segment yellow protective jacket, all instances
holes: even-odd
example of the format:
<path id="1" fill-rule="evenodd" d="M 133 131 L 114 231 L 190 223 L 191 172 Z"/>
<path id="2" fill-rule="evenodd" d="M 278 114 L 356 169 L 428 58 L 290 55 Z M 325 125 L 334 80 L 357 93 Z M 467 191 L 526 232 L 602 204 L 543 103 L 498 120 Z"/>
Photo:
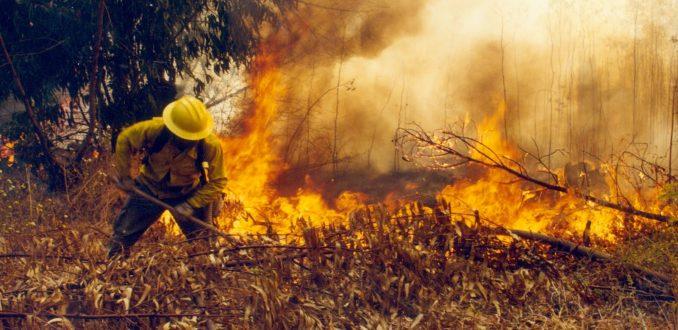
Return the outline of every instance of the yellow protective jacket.
<path id="1" fill-rule="evenodd" d="M 204 161 L 209 163 L 208 174 L 209 181 L 204 185 L 200 183 L 200 169 L 196 167 L 196 160 L 198 156 L 197 146 L 181 151 L 174 146 L 171 138 L 159 152 L 147 156 L 147 160 L 141 165 L 139 180 L 161 199 L 188 197 L 186 202 L 194 208 L 200 208 L 206 206 L 220 195 L 225 190 L 227 181 L 225 173 L 224 157 L 220 141 L 216 135 L 210 134 L 204 141 Z M 149 149 L 165 127 L 162 118 L 157 117 L 152 119 L 139 122 L 123 130 L 118 137 L 116 143 L 115 164 L 119 177 L 130 176 L 131 161 L 134 154 L 144 149 Z"/>

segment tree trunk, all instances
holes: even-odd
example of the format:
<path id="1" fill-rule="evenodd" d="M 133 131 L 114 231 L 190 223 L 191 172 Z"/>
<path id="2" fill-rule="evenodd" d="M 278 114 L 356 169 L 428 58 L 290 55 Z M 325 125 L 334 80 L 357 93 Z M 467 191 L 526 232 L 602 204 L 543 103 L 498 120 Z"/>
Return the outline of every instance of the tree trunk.
<path id="1" fill-rule="evenodd" d="M 96 128 L 98 123 L 97 106 L 98 73 L 99 69 L 99 60 L 103 35 L 103 19 L 105 8 L 105 0 L 100 0 L 98 5 L 97 14 L 97 30 L 94 44 L 93 53 L 92 68 L 89 87 L 89 112 L 88 131 L 86 136 L 79 147 L 75 159 L 78 164 L 82 159 L 89 146 L 90 146 L 94 138 Z"/>
<path id="2" fill-rule="evenodd" d="M 38 120 L 29 98 L 24 88 L 20 77 L 14 65 L 1 33 L 0 34 L 0 47 L 2 47 L 3 53 L 11 72 L 15 84 L 24 105 L 35 134 L 39 142 L 48 164 L 48 170 L 50 182 L 54 187 L 62 187 L 58 182 L 63 182 L 62 178 L 64 177 L 65 173 L 64 165 L 60 162 L 57 159 L 52 152 L 51 147 L 51 143 L 42 128 Z"/>

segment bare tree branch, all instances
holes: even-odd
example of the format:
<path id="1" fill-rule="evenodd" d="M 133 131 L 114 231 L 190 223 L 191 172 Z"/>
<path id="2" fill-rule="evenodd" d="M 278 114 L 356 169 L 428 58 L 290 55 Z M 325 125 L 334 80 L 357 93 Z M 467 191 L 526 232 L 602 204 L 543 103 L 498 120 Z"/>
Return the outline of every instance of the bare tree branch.
<path id="1" fill-rule="evenodd" d="M 412 142 L 446 152 L 450 155 L 467 161 L 503 171 L 515 176 L 525 181 L 532 183 L 550 190 L 566 193 L 570 192 L 578 197 L 604 207 L 614 209 L 625 213 L 663 222 L 669 222 L 671 218 L 670 216 L 643 211 L 636 208 L 615 203 L 563 186 L 546 182 L 533 177 L 523 171 L 521 167 L 516 168 L 508 166 L 501 161 L 501 157 L 496 154 L 493 150 L 479 141 L 470 137 L 462 136 L 452 132 L 443 132 L 452 140 L 461 142 L 465 146 L 481 155 L 481 157 L 473 157 L 466 153 L 438 141 L 428 133 L 421 129 L 406 129 L 402 129 L 404 139 L 410 139 Z M 407 141 L 401 141 L 402 144 Z"/>

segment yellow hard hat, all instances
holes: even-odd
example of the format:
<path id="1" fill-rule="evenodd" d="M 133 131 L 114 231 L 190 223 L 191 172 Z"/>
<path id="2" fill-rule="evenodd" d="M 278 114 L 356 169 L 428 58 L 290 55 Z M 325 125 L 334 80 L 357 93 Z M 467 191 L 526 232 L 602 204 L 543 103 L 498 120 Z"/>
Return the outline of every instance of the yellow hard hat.
<path id="1" fill-rule="evenodd" d="M 163 120 L 165 125 L 172 133 L 181 138 L 187 140 L 200 140 L 206 138 L 212 131 L 214 126 L 214 122 L 204 103 L 198 99 L 192 96 L 184 96 L 169 104 L 164 108 L 163 115 Z"/>

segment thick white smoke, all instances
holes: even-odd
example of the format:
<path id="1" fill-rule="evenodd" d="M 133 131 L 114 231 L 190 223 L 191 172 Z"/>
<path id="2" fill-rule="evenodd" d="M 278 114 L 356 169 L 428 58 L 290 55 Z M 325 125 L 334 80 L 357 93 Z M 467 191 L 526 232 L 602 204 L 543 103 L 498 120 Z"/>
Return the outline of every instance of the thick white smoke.
<path id="1" fill-rule="evenodd" d="M 496 110 L 500 100 L 507 99 L 507 123 L 498 128 L 510 139 L 533 152 L 561 149 L 565 151 L 555 162 L 605 156 L 629 147 L 664 164 L 668 162 L 672 104 L 676 79 L 676 12 L 673 1 L 463 1 L 438 0 L 422 1 L 376 1 L 304 1 L 296 14 L 289 17 L 286 27 L 275 34 L 285 58 L 283 66 L 288 97 L 281 101 L 280 119 L 275 128 L 280 136 L 281 151 L 289 162 L 301 165 L 327 164 L 334 158 L 342 161 L 342 168 L 369 166 L 380 173 L 391 170 L 397 157 L 392 141 L 397 127 L 416 123 L 428 129 L 471 126 Z"/>

